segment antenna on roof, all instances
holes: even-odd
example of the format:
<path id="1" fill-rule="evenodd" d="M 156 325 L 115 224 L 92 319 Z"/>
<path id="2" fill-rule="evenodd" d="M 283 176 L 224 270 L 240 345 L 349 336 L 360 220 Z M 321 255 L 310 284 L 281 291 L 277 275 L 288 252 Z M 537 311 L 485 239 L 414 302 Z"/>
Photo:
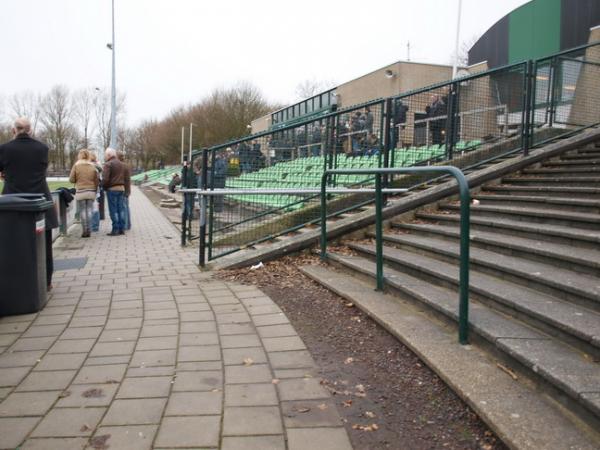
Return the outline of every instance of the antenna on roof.
<path id="1" fill-rule="evenodd" d="M 410 61 L 410 41 L 407 41 L 407 61 Z"/>

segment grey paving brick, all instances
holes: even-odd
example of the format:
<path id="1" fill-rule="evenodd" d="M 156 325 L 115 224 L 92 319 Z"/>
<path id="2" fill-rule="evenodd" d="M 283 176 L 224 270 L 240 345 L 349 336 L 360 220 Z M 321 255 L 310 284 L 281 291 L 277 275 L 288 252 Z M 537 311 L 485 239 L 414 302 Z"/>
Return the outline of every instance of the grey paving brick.
<path id="1" fill-rule="evenodd" d="M 36 337 L 34 338 L 22 338 L 20 339 L 12 345 L 11 350 L 16 352 L 21 351 L 48 350 L 53 344 L 57 337 Z"/>
<path id="2" fill-rule="evenodd" d="M 221 360 L 221 350 L 219 346 L 188 346 L 184 347 L 180 347 L 179 349 L 177 358 L 178 362 L 207 361 L 216 361 Z"/>
<path id="3" fill-rule="evenodd" d="M 272 383 L 265 383 L 261 384 L 245 384 L 225 385 L 225 406 L 263 406 L 278 405 L 279 403 L 275 387 Z"/>
<path id="4" fill-rule="evenodd" d="M 106 306 L 96 307 L 83 307 L 79 308 L 75 311 L 74 318 L 90 317 L 99 316 L 103 316 L 103 317 L 107 315 L 109 311 L 109 307 L 107 304 Z"/>
<path id="5" fill-rule="evenodd" d="M 147 367 L 143 366 L 145 367 L 130 368 L 127 370 L 126 377 L 142 377 L 165 376 L 173 376 L 175 373 L 175 368 L 166 366 L 162 367 Z"/>
<path id="6" fill-rule="evenodd" d="M 128 355 L 133 353 L 133 350 L 136 344 L 134 341 L 125 341 L 123 342 L 112 342 L 96 343 L 91 352 L 90 353 L 90 357 L 105 356 L 109 356 Z"/>
<path id="7" fill-rule="evenodd" d="M 140 338 L 137 343 L 136 350 L 162 350 L 177 349 L 177 336 L 164 336 L 161 337 Z"/>
<path id="8" fill-rule="evenodd" d="M 71 327 L 86 327 L 101 326 L 105 325 L 106 320 L 106 316 L 102 315 L 97 316 L 85 317 L 77 317 L 72 320 L 69 325 Z"/>
<path id="9" fill-rule="evenodd" d="M 57 408 L 50 411 L 42 420 L 32 433 L 30 437 L 67 437 L 90 436 L 103 415 L 106 408 Z"/>
<path id="10" fill-rule="evenodd" d="M 117 395 L 118 399 L 127 398 L 143 398 L 164 397 L 168 397 L 171 387 L 171 381 L 173 381 L 173 377 L 167 376 L 161 377 L 147 377 L 125 378 L 122 383 Z"/>
<path id="11" fill-rule="evenodd" d="M 218 324 L 233 324 L 251 322 L 250 316 L 245 312 L 241 313 L 232 313 L 220 314 L 216 315 L 216 319 Z"/>
<path id="12" fill-rule="evenodd" d="M 13 367 L 9 368 L 0 368 L 0 386 L 5 387 L 9 387 L 18 385 L 25 377 L 29 373 L 31 369 L 30 367 Z"/>
<path id="13" fill-rule="evenodd" d="M 289 337 L 284 337 L 264 338 L 262 342 L 267 352 L 291 351 L 296 350 L 305 350 L 306 346 L 298 336 L 287 336 Z"/>
<path id="14" fill-rule="evenodd" d="M 142 324 L 142 318 L 126 318 L 124 319 L 111 319 L 106 322 L 105 329 L 109 330 L 116 329 L 140 328 Z"/>
<path id="15" fill-rule="evenodd" d="M 217 447 L 219 442 L 220 422 L 220 416 L 197 416 L 195 417 L 165 417 L 160 426 L 155 442 L 156 447 L 174 448 L 207 447 Z M 200 434 L 198 430 L 204 430 Z"/>
<path id="16" fill-rule="evenodd" d="M 74 370 L 65 370 L 63 371 L 31 372 L 19 385 L 16 390 L 20 392 L 35 391 L 41 391 L 64 390 L 69 384 L 77 372 Z"/>
<path id="17" fill-rule="evenodd" d="M 57 399 L 61 391 L 52 391 L 50 392 L 15 392 L 11 394 L 0 403 L 0 417 L 42 416 L 49 410 Z"/>
<path id="18" fill-rule="evenodd" d="M 41 325 L 30 327 L 23 335 L 23 337 L 53 337 L 58 336 L 64 331 L 65 327 L 64 325 Z M 0 341 L 2 337 L 0 334 Z"/>
<path id="19" fill-rule="evenodd" d="M 220 415 L 222 412 L 222 391 L 208 391 L 206 392 L 175 392 L 170 396 L 165 413 L 166 416 L 187 416 L 210 415 Z"/>
<path id="20" fill-rule="evenodd" d="M 54 315 L 38 317 L 34 322 L 34 326 L 43 325 L 48 325 L 67 324 L 71 319 L 71 314 L 65 314 L 63 315 Z"/>
<path id="21" fill-rule="evenodd" d="M 80 339 L 95 339 L 99 336 L 102 331 L 102 327 L 98 326 L 98 327 L 72 328 L 70 327 L 65 329 L 61 336 L 61 340 Z"/>
<path id="22" fill-rule="evenodd" d="M 257 347 L 262 345 L 258 335 L 254 334 L 243 334 L 241 335 L 236 335 L 222 336 L 221 341 L 221 345 L 223 349 L 230 348 L 256 347 Z"/>
<path id="23" fill-rule="evenodd" d="M 65 390 L 61 394 L 56 406 L 59 407 L 91 407 L 108 406 L 111 402 L 119 386 L 118 384 L 84 384 L 78 385 L 72 384 Z"/>
<path id="24" fill-rule="evenodd" d="M 307 350 L 299 350 L 295 351 L 273 352 L 269 353 L 269 358 L 274 369 L 286 369 L 309 368 L 316 367 L 313 358 Z"/>
<path id="25" fill-rule="evenodd" d="M 88 355 L 85 353 L 75 353 L 73 354 L 48 354 L 42 358 L 39 364 L 35 366 L 34 371 L 51 371 L 73 369 L 79 369 Z"/>
<path id="26" fill-rule="evenodd" d="M 176 304 L 174 301 L 170 300 L 170 301 L 148 302 L 145 304 L 144 308 L 146 311 L 157 310 L 167 310 L 171 311 L 172 310 L 176 311 Z"/>
<path id="27" fill-rule="evenodd" d="M 146 310 L 144 313 L 144 318 L 148 320 L 157 319 L 174 318 L 178 318 L 180 313 L 175 309 L 171 309 L 167 310 Z M 190 314 L 192 313 L 187 313 Z"/>
<path id="28" fill-rule="evenodd" d="M 26 331 L 30 325 L 30 322 L 6 322 L 6 318 L 2 318 L 0 321 L 0 334 L 9 334 L 22 333 Z"/>
<path id="29" fill-rule="evenodd" d="M 142 300 L 122 300 L 118 301 L 114 300 L 113 301 L 111 305 L 111 310 L 130 309 L 139 308 L 143 308 L 144 304 Z"/>
<path id="30" fill-rule="evenodd" d="M 352 450 L 352 446 L 344 428 L 298 428 L 287 430 L 288 440 L 288 450 L 306 450 L 308 442 L 311 448 L 317 449 L 340 450 Z"/>
<path id="31" fill-rule="evenodd" d="M 257 327 L 260 326 L 276 325 L 285 324 L 289 324 L 289 321 L 286 316 L 282 313 L 276 314 L 270 314 L 255 316 L 253 318 L 254 323 Z"/>
<path id="32" fill-rule="evenodd" d="M 215 345 L 219 345 L 219 339 L 217 333 L 191 333 L 187 334 L 181 334 L 179 337 L 179 346 L 196 346 Z"/>
<path id="33" fill-rule="evenodd" d="M 15 449 L 24 441 L 26 437 L 37 424 L 41 418 L 27 418 L 21 417 L 19 418 L 0 418 L 0 448 L 5 449 Z"/>
<path id="34" fill-rule="evenodd" d="M 121 355 L 117 356 L 112 356 L 92 357 L 88 357 L 84 364 L 86 366 L 99 366 L 121 364 L 128 364 L 130 360 L 131 356 L 129 355 Z M 100 367 L 98 370 L 102 370 Z"/>
<path id="35" fill-rule="evenodd" d="M 313 378 L 317 376 L 317 372 L 316 368 L 306 368 L 302 369 L 274 369 L 275 378 L 281 379 L 298 378 Z"/>
<path id="36" fill-rule="evenodd" d="M 225 366 L 225 380 L 226 384 L 235 384 L 258 383 L 271 382 L 273 378 L 269 366 L 265 364 L 259 364 L 261 365 L 239 366 Z"/>
<path id="37" fill-rule="evenodd" d="M 343 424 L 333 401 L 329 400 L 317 400 L 305 401 L 282 402 L 281 407 L 285 427 L 290 428 L 334 427 L 341 427 Z"/>
<path id="38" fill-rule="evenodd" d="M 23 445 L 18 448 L 21 450 L 47 450 L 51 449 L 70 450 L 83 450 L 88 442 L 88 438 L 30 438 Z"/>
<path id="39" fill-rule="evenodd" d="M 181 322 L 191 322 L 214 321 L 214 316 L 211 311 L 193 311 L 191 312 L 186 312 L 181 314 L 180 317 Z"/>
<path id="40" fill-rule="evenodd" d="M 256 316 L 263 315 L 280 313 L 282 312 L 280 308 L 276 305 L 274 304 L 270 304 L 272 305 L 264 305 L 260 306 L 248 307 L 248 311 L 251 316 Z"/>
<path id="41" fill-rule="evenodd" d="M 239 303 L 233 303 L 235 304 L 230 304 L 212 305 L 212 310 L 216 313 L 214 314 L 235 313 L 246 312 L 243 304 Z"/>
<path id="42" fill-rule="evenodd" d="M 115 425 L 133 425 L 156 424 L 160 423 L 167 399 L 165 398 L 155 398 L 153 399 L 134 399 L 114 400 L 102 421 L 102 426 Z"/>
<path id="43" fill-rule="evenodd" d="M 79 372 L 73 383 L 76 384 L 112 383 L 119 382 L 121 381 L 127 368 L 127 364 L 116 364 L 114 365 L 104 365 L 101 370 L 96 366 L 84 366 Z"/>
<path id="44" fill-rule="evenodd" d="M 315 378 L 302 378 L 298 379 L 290 379 L 280 380 L 277 387 L 281 401 L 297 400 L 325 399 L 329 397 L 328 393 L 321 385 L 319 380 Z"/>
<path id="45" fill-rule="evenodd" d="M 226 407 L 224 412 L 223 427 L 223 436 L 242 435 L 258 435 L 279 434 L 283 433 L 283 428 L 280 415 L 279 407 L 275 406 L 259 406 L 255 407 Z"/>
<path id="46" fill-rule="evenodd" d="M 216 331 L 216 326 L 215 322 L 182 322 L 180 326 L 180 333 L 208 333 Z"/>
<path id="47" fill-rule="evenodd" d="M 181 314 L 189 312 L 206 311 L 210 311 L 210 307 L 208 303 L 204 302 L 195 302 L 193 303 L 183 303 L 179 304 L 178 308 Z M 178 299 L 177 301 L 179 303 L 180 303 Z"/>
<path id="48" fill-rule="evenodd" d="M 141 331 L 140 337 L 152 337 L 173 336 L 177 336 L 179 331 L 179 327 L 177 324 L 159 325 L 151 325 L 145 324 Z"/>
<path id="49" fill-rule="evenodd" d="M 173 388 L 173 392 L 194 391 L 211 391 L 215 389 L 222 389 L 223 381 L 222 371 L 209 371 L 195 372 L 189 371 L 191 372 L 178 372 L 175 381 Z"/>
<path id="50" fill-rule="evenodd" d="M 133 341 L 137 340 L 139 333 L 139 329 L 121 329 L 117 330 L 105 330 L 100 336 L 98 340 L 100 342 L 112 342 Z"/>
<path id="51" fill-rule="evenodd" d="M 21 337 L 21 334 L 0 334 L 0 344 L 3 348 L 7 347 L 11 345 L 20 337 Z"/>
<path id="52" fill-rule="evenodd" d="M 220 336 L 243 334 L 251 334 L 255 332 L 254 326 L 250 323 L 243 323 L 241 324 L 233 323 L 231 324 L 219 324 L 218 328 Z"/>
<path id="53" fill-rule="evenodd" d="M 132 308 L 128 309 L 122 309 L 112 310 L 109 315 L 108 319 L 111 320 L 119 319 L 136 318 L 142 318 L 144 315 L 144 310 L 141 308 Z"/>
<path id="54" fill-rule="evenodd" d="M 12 391 L 12 388 L 8 387 L 0 387 L 0 401 L 4 400 Z"/>
<path id="55" fill-rule="evenodd" d="M 177 372 L 196 371 L 212 371 L 221 370 L 222 366 L 221 361 L 206 361 L 202 362 L 186 362 L 178 363 L 176 367 Z"/>
<path id="56" fill-rule="evenodd" d="M 62 339 L 58 339 L 54 345 L 50 348 L 49 353 L 80 353 L 89 352 L 95 343 L 95 339 L 70 339 L 66 340 Z"/>
<path id="57" fill-rule="evenodd" d="M 90 441 L 91 444 L 90 449 L 97 448 L 105 448 L 111 450 L 148 450 L 152 448 L 152 443 L 158 429 L 158 425 L 140 425 L 136 426 L 103 426 L 98 429 Z M 104 443 L 105 447 L 100 447 L 101 443 Z"/>
<path id="58" fill-rule="evenodd" d="M 130 364 L 132 367 L 151 366 L 174 366 L 176 361 L 176 350 L 160 350 L 138 351 L 136 349 Z"/>
<path id="59" fill-rule="evenodd" d="M 223 349 L 223 361 L 225 365 L 263 364 L 267 362 L 267 357 L 262 347 L 251 347 L 249 348 L 243 348 Z"/>
<path id="60" fill-rule="evenodd" d="M 258 334 L 263 338 L 281 337 L 292 336 L 296 336 L 297 334 L 294 328 L 289 324 L 284 324 L 282 325 L 276 325 L 257 327 Z"/>
<path id="61" fill-rule="evenodd" d="M 274 436 L 227 436 L 223 438 L 221 450 L 285 450 L 285 443 L 283 435 L 276 435 Z"/>

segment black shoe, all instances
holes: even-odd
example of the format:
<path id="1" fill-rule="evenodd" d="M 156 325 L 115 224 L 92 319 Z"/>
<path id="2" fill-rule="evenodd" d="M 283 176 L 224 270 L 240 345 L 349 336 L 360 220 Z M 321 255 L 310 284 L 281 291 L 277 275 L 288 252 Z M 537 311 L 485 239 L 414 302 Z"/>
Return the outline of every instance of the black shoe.
<path id="1" fill-rule="evenodd" d="M 113 231 L 109 233 L 107 233 L 107 236 L 116 236 L 120 233 Z"/>
<path id="2" fill-rule="evenodd" d="M 118 235 L 125 235 L 125 234 L 124 230 L 120 230 L 118 233 Z"/>

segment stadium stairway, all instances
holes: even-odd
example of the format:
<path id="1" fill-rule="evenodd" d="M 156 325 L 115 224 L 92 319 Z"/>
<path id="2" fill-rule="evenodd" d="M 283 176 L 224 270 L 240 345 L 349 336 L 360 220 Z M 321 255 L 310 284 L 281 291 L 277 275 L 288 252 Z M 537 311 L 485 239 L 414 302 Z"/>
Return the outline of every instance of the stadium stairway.
<path id="1" fill-rule="evenodd" d="M 390 219 L 384 235 L 384 292 L 375 292 L 375 247 L 373 233 L 367 231 L 362 239 L 343 241 L 351 251 L 329 253 L 328 267 L 303 267 L 306 274 L 364 310 L 412 349 L 474 409 L 510 448 L 600 448 L 600 134 L 596 140 L 573 149 L 572 145 L 520 170 L 483 183 L 472 192 L 470 270 L 470 339 L 473 346 L 462 347 L 456 342 L 459 271 L 459 204 L 450 197 L 407 214 Z"/>

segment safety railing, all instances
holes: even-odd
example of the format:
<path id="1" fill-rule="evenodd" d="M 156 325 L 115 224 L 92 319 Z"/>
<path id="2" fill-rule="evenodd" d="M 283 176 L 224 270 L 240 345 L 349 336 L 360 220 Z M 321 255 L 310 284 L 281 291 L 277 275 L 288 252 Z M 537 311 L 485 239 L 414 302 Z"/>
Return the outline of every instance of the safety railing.
<path id="1" fill-rule="evenodd" d="M 321 184 L 321 236 L 320 243 L 322 260 L 327 259 L 327 196 L 336 193 L 328 188 L 328 179 L 332 176 L 346 174 L 368 175 L 375 177 L 375 189 L 370 191 L 375 193 L 375 205 L 376 289 L 380 291 L 384 289 L 383 252 L 383 195 L 395 189 L 384 189 L 382 176 L 393 174 L 410 174 L 428 172 L 441 173 L 453 176 L 458 183 L 460 198 L 460 257 L 459 302 L 458 320 L 459 324 L 459 342 L 464 345 L 468 343 L 469 286 L 469 246 L 470 224 L 470 197 L 468 183 L 462 171 L 452 166 L 438 166 L 436 167 L 422 167 L 390 168 L 367 170 L 328 170 L 323 174 Z"/>

